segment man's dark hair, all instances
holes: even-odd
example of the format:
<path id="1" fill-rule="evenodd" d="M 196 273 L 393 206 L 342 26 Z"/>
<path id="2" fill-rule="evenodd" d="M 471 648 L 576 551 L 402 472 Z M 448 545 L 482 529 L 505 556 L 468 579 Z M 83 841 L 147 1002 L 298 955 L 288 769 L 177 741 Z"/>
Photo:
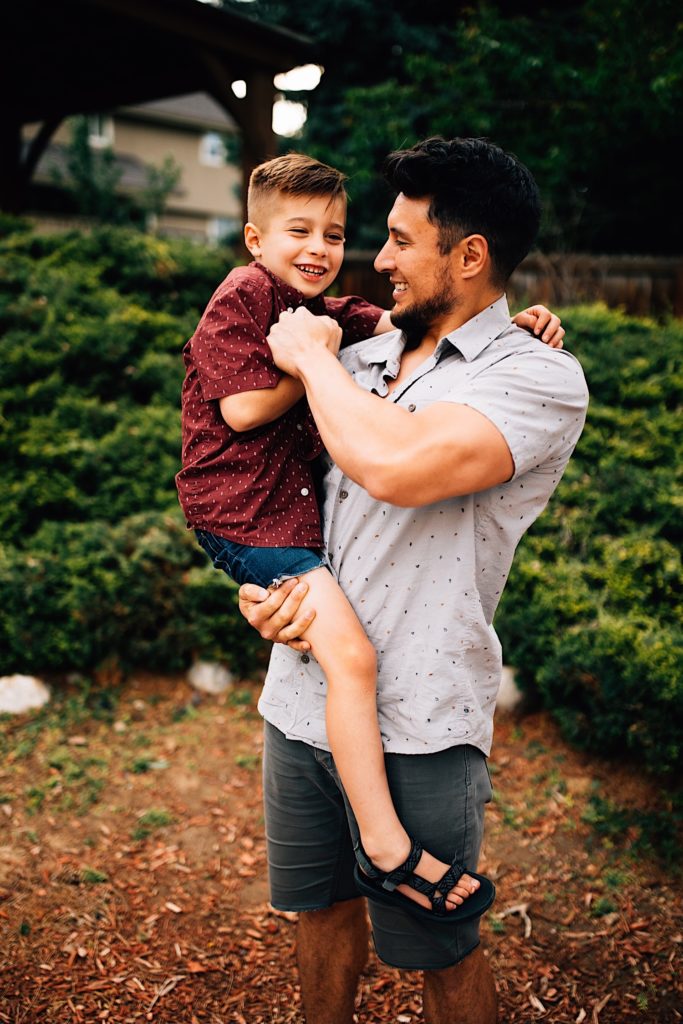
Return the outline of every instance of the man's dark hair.
<path id="1" fill-rule="evenodd" d="M 496 285 L 503 286 L 513 271 L 532 247 L 538 232 L 541 208 L 538 187 L 530 172 L 517 158 L 484 139 L 467 138 L 448 140 L 434 136 L 410 148 L 389 154 L 384 167 L 385 177 L 394 189 L 410 198 L 430 199 L 428 218 L 438 228 L 439 252 L 446 254 L 467 235 L 480 234 L 487 239 L 492 263 L 492 277 Z"/>

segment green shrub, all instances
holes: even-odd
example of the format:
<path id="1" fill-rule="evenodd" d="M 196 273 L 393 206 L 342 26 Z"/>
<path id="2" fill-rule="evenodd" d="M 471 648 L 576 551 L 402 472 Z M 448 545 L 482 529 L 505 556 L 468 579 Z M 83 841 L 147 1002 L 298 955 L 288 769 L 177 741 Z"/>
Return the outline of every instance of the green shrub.
<path id="1" fill-rule="evenodd" d="M 255 632 L 244 626 L 236 606 L 236 586 L 212 568 L 185 527 L 180 512 L 166 513 L 150 512 L 128 517 L 115 526 L 102 521 L 80 524 L 45 523 L 34 538 L 30 551 L 0 545 L 0 592 L 4 609 L 0 624 L 0 674 L 20 669 L 30 672 L 74 670 L 87 671 L 114 660 L 124 671 L 140 665 L 170 670 L 181 669 L 197 656 L 218 658 L 229 663 L 238 672 L 248 672 L 258 660 L 263 648 Z"/>
<path id="2" fill-rule="evenodd" d="M 51 236 L 35 235 L 24 222 L 4 217 L 0 223 L 0 326 L 2 333 L 0 368 L 0 454 L 3 466 L 4 501 L 0 504 L 0 672 L 90 670 L 114 661 L 126 669 L 139 665 L 171 670 L 184 667 L 195 657 L 215 657 L 246 673 L 264 649 L 236 612 L 236 588 L 211 568 L 182 522 L 174 487 L 180 452 L 179 392 L 183 373 L 181 350 L 214 289 L 230 268 L 231 254 L 115 228 Z"/>
<path id="3" fill-rule="evenodd" d="M 627 752 L 657 770 L 672 771 L 681 762 L 683 727 L 683 570 L 678 546 L 681 536 L 680 416 L 676 415 L 683 384 L 680 360 L 683 326 L 673 321 L 663 324 L 638 320 L 598 307 L 569 309 L 564 317 L 570 341 L 585 368 L 592 394 L 586 429 L 549 509 L 520 544 L 496 622 L 509 661 L 517 667 L 522 686 L 537 688 L 573 743 L 603 753 Z"/>

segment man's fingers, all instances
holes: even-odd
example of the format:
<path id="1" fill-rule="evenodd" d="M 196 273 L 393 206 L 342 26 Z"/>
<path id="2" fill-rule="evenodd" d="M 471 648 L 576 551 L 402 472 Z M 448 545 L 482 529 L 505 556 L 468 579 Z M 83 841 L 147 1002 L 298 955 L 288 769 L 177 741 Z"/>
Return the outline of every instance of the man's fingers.
<path id="1" fill-rule="evenodd" d="M 541 318 L 539 318 L 536 330 L 538 331 L 542 331 L 542 340 L 543 340 L 549 343 L 560 327 L 561 320 L 556 315 L 550 314 L 545 324 L 541 327 Z"/>

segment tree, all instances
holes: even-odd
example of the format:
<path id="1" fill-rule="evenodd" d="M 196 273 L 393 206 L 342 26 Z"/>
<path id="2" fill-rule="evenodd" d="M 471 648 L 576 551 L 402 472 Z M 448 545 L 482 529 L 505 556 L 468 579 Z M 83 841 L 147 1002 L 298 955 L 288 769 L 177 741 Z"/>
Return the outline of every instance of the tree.
<path id="1" fill-rule="evenodd" d="M 433 0 L 322 0 L 314 7 L 256 0 L 254 14 L 315 38 L 326 71 L 316 92 L 295 97 L 309 103 L 309 120 L 298 146 L 349 172 L 352 203 L 348 236 L 351 244 L 376 245 L 383 237 L 387 195 L 377 170 L 387 152 L 431 134 L 485 136 L 517 154 L 532 170 L 540 184 L 546 208 L 540 244 L 547 249 L 586 249 L 596 251 L 679 252 L 681 239 L 672 212 L 678 205 L 678 168 L 671 156 L 681 145 L 680 110 L 683 103 L 683 25 L 673 0 L 654 0 L 646 6 L 636 0 L 590 0 L 527 14 L 504 13 L 498 4 L 482 4 L 444 14 L 444 5 Z"/>

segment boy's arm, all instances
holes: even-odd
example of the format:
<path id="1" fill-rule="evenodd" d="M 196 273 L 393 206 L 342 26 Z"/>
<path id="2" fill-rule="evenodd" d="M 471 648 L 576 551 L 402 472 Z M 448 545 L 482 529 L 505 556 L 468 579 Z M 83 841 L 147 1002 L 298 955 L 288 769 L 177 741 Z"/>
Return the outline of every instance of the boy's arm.
<path id="1" fill-rule="evenodd" d="M 236 432 L 244 432 L 273 421 L 285 413 L 305 395 L 305 388 L 301 382 L 285 374 L 274 387 L 236 393 L 225 396 L 219 400 L 221 414 L 226 423 Z"/>
<path id="2" fill-rule="evenodd" d="M 562 328 L 560 318 L 542 305 L 535 305 L 520 312 L 512 318 L 512 322 L 533 334 L 552 348 L 563 349 L 563 339 L 566 331 Z"/>

